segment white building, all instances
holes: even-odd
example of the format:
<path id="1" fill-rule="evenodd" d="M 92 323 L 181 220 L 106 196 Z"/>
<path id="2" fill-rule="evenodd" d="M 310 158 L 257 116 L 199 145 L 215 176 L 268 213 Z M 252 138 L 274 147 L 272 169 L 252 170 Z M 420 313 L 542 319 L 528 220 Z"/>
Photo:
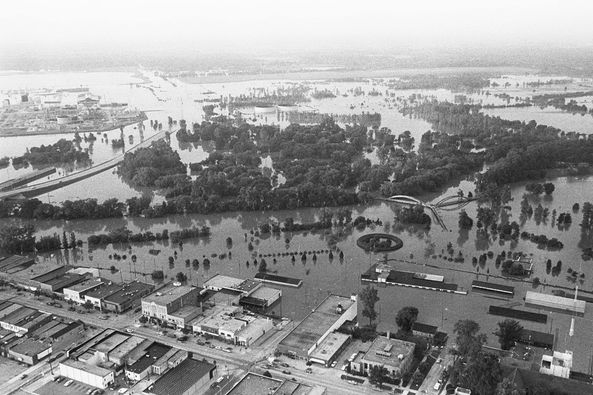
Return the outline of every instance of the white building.
<path id="1" fill-rule="evenodd" d="M 546 374 L 569 379 L 573 361 L 573 352 L 568 350 L 564 353 L 556 351 L 554 351 L 552 355 L 543 355 L 540 369 L 540 373 Z"/>
<path id="2" fill-rule="evenodd" d="M 74 360 L 67 360 L 60 363 L 60 373 L 61 375 L 97 388 L 106 389 L 110 384 L 114 382 L 114 372 L 110 370 L 97 366 Z"/>

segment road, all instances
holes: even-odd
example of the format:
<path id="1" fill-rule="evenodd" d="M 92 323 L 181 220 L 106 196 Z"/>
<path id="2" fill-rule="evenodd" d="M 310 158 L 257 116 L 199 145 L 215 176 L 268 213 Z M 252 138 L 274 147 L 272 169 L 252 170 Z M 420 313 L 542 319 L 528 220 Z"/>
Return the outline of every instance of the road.
<path id="1" fill-rule="evenodd" d="M 374 393 L 368 385 L 353 385 L 341 380 L 337 374 L 326 374 L 325 368 L 313 374 L 308 374 L 303 370 L 291 368 L 291 375 L 282 374 L 283 367 L 273 367 L 269 368 L 264 365 L 268 357 L 272 355 L 277 345 L 287 332 L 278 331 L 269 337 L 262 346 L 230 352 L 197 344 L 191 335 L 185 343 L 173 338 L 159 334 L 159 329 L 153 329 L 149 327 L 134 327 L 135 315 L 131 314 L 116 315 L 110 314 L 110 320 L 100 319 L 101 314 L 97 313 L 81 314 L 77 312 L 69 311 L 66 307 L 62 308 L 45 305 L 49 298 L 35 298 L 32 294 L 24 293 L 17 295 L 13 289 L 7 289 L 2 292 L 2 299 L 11 301 L 46 312 L 81 321 L 99 328 L 125 330 L 129 329 L 135 334 L 171 346 L 186 350 L 216 362 L 220 366 L 226 366 L 218 373 L 223 374 L 231 370 L 238 372 L 243 372 L 255 370 L 261 373 L 266 370 L 270 371 L 273 377 L 281 377 L 289 380 L 295 377 L 298 381 L 311 385 L 320 385 L 326 387 L 329 394 L 349 394 Z M 12 379 L 0 388 L 0 393 L 9 394 L 29 383 L 42 374 L 47 374 L 50 369 L 46 361 L 33 366 L 26 380 Z M 57 366 L 58 362 L 54 362 L 53 367 Z M 284 329 L 288 330 L 289 326 Z"/>
<path id="2" fill-rule="evenodd" d="M 95 175 L 110 169 L 118 165 L 123 160 L 125 153 L 133 152 L 141 148 L 147 147 L 154 142 L 165 136 L 168 131 L 161 131 L 156 134 L 146 139 L 128 150 L 123 154 L 117 156 L 109 160 L 93 166 L 87 169 L 62 177 L 30 186 L 27 186 L 7 191 L 0 192 L 0 201 L 12 198 L 31 198 L 63 187 L 77 182 Z"/>

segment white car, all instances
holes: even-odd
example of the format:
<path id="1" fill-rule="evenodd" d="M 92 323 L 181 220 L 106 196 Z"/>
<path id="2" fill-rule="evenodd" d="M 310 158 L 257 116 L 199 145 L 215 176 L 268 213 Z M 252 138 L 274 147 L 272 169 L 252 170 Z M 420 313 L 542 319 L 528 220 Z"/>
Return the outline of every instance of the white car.
<path id="1" fill-rule="evenodd" d="M 73 382 L 73 380 L 71 379 L 64 383 L 65 388 L 66 387 L 70 386 Z"/>

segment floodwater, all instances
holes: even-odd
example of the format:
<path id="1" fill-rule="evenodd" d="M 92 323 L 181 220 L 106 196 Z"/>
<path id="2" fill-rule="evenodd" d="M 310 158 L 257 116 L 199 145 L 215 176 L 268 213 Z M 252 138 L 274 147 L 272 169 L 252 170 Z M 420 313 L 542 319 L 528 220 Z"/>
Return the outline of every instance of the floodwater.
<path id="1" fill-rule="evenodd" d="M 334 229 L 337 248 L 345 253 L 343 262 L 336 255 L 330 260 L 328 254 L 330 236 L 328 232 L 284 234 L 280 236 L 257 237 L 250 232 L 263 223 L 293 218 L 298 222 L 312 222 L 318 217 L 319 209 L 176 216 L 154 219 L 136 218 L 87 221 L 36 221 L 35 225 L 40 235 L 74 231 L 79 239 L 86 240 L 89 235 L 103 233 L 125 226 L 133 232 L 160 232 L 164 229 L 171 231 L 197 226 L 210 226 L 212 237 L 185 240 L 182 248 L 165 242 L 113 245 L 40 255 L 38 261 L 65 263 L 100 268 L 103 276 L 117 281 L 136 279 L 151 282 L 150 272 L 162 269 L 170 280 L 180 271 L 187 274 L 192 284 L 202 285 L 204 281 L 218 273 L 250 279 L 256 274 L 261 255 L 276 254 L 265 258 L 268 268 L 280 274 L 304 279 L 302 288 L 281 287 L 284 297 L 276 312 L 293 319 L 301 319 L 330 292 L 348 295 L 360 291 L 360 276 L 371 264 L 384 257 L 411 261 L 417 264 L 391 262 L 396 268 L 444 275 L 447 282 L 457 283 L 463 290 L 470 290 L 472 280 L 477 278 L 516 286 L 516 297 L 510 301 L 485 298 L 471 292 L 466 297 L 397 287 L 379 288 L 379 329 L 395 329 L 394 316 L 400 307 L 413 304 L 420 309 L 419 321 L 451 329 L 455 321 L 462 318 L 472 318 L 480 322 L 492 345 L 497 345 L 492 333 L 500 318 L 487 315 L 488 304 L 520 306 L 526 290 L 532 289 L 531 284 L 499 278 L 500 270 L 490 258 L 483 267 L 472 265 L 471 258 L 490 251 L 496 255 L 503 251 L 523 252 L 534 258 L 534 275 L 548 286 L 539 286 L 539 291 L 549 293 L 551 286 L 575 287 L 567 275 L 568 267 L 585 274 L 584 282 L 578 283 L 581 291 L 593 291 L 591 261 L 582 261 L 581 248 L 593 246 L 593 236 L 580 231 L 581 213 L 572 213 L 572 204 L 593 200 L 593 177 L 561 177 L 552 180 L 556 186 L 553 196 L 539 200 L 544 207 L 561 212 L 571 212 L 574 221 L 568 229 L 560 230 L 550 220 L 538 224 L 532 218 L 521 224 L 521 230 L 558 238 L 565 244 L 561 251 L 547 251 L 528 241 L 502 242 L 498 239 L 477 237 L 475 228 L 466 233 L 457 229 L 458 211 L 442 211 L 448 232 L 434 224 L 429 231 L 394 226 L 394 207 L 384 203 L 352 207 L 354 219 L 359 214 L 384 223 L 371 229 Z M 124 82 L 139 81 L 131 74 L 115 85 L 90 90 L 109 95 L 110 101 L 126 101 L 137 108 L 152 111 L 147 114 L 149 119 L 158 119 L 165 128 L 167 116 L 198 123 L 202 118 L 201 104 L 193 101 L 207 96 L 204 92 L 213 91 L 217 95 L 235 95 L 257 86 L 271 87 L 284 82 L 268 81 L 190 85 L 175 81 L 176 85 L 145 72 L 150 81 L 138 86 Z M 404 117 L 381 96 L 339 96 L 334 99 L 314 100 L 306 104 L 322 112 L 339 113 L 381 112 L 383 124 L 397 134 L 410 129 L 418 144 L 420 136 L 431 127 L 424 121 Z M 110 197 L 125 199 L 142 193 L 124 184 L 112 170 L 40 197 L 52 201 L 93 197 L 103 200 Z M 524 323 L 527 328 L 558 333 L 558 349 L 566 348 L 575 351 L 575 368 L 587 372 L 590 352 L 577 345 L 588 339 L 588 328 L 592 325 L 593 311 L 589 305 L 585 316 L 576 318 L 575 337 L 567 337 L 570 315 L 553 313 L 547 325 Z M 405 246 L 396 252 L 374 256 L 365 253 L 356 246 L 356 238 L 371 231 L 386 231 L 398 234 Z M 21 154 L 29 144 L 55 142 L 60 136 L 14 137 L 0 139 L 0 156 Z M 186 163 L 202 161 L 213 148 L 194 144 L 179 144 L 173 135 L 170 142 Z M 454 184 L 441 193 L 423 197 L 426 201 L 437 201 L 462 189 L 466 193 L 473 190 L 473 183 L 465 180 Z M 510 219 L 519 222 L 520 199 L 525 192 L 524 184 L 513 185 Z M 118 153 L 99 139 L 93 145 L 92 160 L 97 163 Z M 330 88 L 342 93 L 358 85 L 366 91 L 373 89 L 385 90 L 369 79 L 368 83 L 337 83 Z M 574 120 L 574 127 L 583 132 L 591 129 L 586 120 L 591 118 L 558 113 L 558 119 Z M 451 242 L 456 256 L 461 250 L 465 263 L 450 262 L 437 255 L 446 255 L 446 245 Z M 546 273 L 546 259 L 564 262 L 559 276 Z M 297 256 L 294 263 L 284 252 L 318 251 L 316 261 L 309 254 L 304 262 Z M 454 93 L 442 90 L 421 92 L 426 96 L 435 96 L 442 100 L 454 100 Z M 520 109 L 499 109 L 487 111 L 533 111 L 532 120 L 544 112 L 535 108 Z M 496 101 L 493 95 L 474 94 L 469 96 L 474 103 L 483 100 Z M 12 77 L 0 77 L 0 90 L 16 89 L 5 86 Z M 12 169 L 0 170 L 0 181 L 13 176 Z M 470 216 L 475 217 L 477 204 L 473 203 L 465 207 Z M 139 132 L 131 126 L 124 132 L 140 140 Z M 395 97 L 408 97 L 413 91 L 393 91 Z M 197 270 L 185 263 L 187 259 L 200 261 Z M 117 129 L 108 133 L 109 140 L 120 134 Z M 72 87 L 71 79 L 65 78 L 63 87 Z M 125 259 L 115 260 L 113 254 L 126 255 Z M 271 160 L 264 158 L 264 166 L 272 167 Z M 227 246 L 226 237 L 232 237 L 232 247 Z M 146 121 L 145 138 L 151 128 Z M 150 254 L 151 249 L 161 251 L 156 255 Z M 109 270 L 112 265 L 118 270 L 114 274 Z M 169 265 L 169 257 L 174 257 L 174 265 Z M 131 259 L 132 254 L 138 256 L 135 264 Z M 204 258 L 209 258 L 210 265 L 204 265 Z M 249 241 L 255 247 L 249 251 Z M 152 86 L 154 93 L 145 87 Z"/>

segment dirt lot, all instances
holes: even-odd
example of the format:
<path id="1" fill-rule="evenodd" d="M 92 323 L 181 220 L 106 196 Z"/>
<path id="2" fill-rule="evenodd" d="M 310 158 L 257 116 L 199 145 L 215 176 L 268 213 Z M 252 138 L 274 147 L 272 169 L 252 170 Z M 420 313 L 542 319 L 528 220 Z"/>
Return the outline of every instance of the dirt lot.
<path id="1" fill-rule="evenodd" d="M 21 366 L 18 362 L 4 357 L 0 357 L 0 385 L 6 382 L 12 378 L 19 375 L 23 372 L 28 369 L 28 366 Z"/>

